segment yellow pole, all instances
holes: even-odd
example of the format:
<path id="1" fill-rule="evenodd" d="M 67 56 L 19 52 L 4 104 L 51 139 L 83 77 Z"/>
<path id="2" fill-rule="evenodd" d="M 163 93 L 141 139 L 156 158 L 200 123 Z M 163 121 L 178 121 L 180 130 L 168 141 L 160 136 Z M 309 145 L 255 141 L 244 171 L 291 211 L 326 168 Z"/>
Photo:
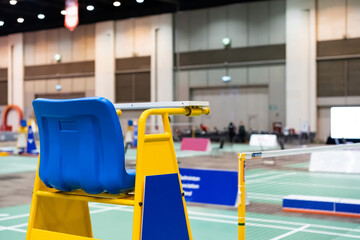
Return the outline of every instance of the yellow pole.
<path id="1" fill-rule="evenodd" d="M 241 240 L 245 240 L 245 154 L 240 154 L 239 152 L 238 157 L 238 196 L 240 197 L 240 201 L 238 201 L 238 239 Z"/>

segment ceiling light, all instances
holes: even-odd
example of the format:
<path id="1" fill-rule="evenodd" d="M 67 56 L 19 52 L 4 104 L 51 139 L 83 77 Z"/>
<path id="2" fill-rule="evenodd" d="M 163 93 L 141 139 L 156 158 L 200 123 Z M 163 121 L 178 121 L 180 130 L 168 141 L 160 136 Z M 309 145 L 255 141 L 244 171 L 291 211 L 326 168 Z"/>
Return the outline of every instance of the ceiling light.
<path id="1" fill-rule="evenodd" d="M 114 1 L 113 4 L 113 6 L 118 7 L 122 4 L 118 1 Z"/>
<path id="2" fill-rule="evenodd" d="M 24 18 L 18 18 L 17 21 L 19 23 L 23 23 L 24 22 Z"/>
<path id="3" fill-rule="evenodd" d="M 15 0 L 10 0 L 10 4 L 12 5 L 16 5 L 17 3 L 17 1 Z"/>
<path id="4" fill-rule="evenodd" d="M 94 6 L 93 5 L 89 5 L 86 7 L 88 11 L 93 11 L 94 10 Z"/>
<path id="5" fill-rule="evenodd" d="M 66 10 L 62 10 L 61 13 L 61 15 L 66 15 L 67 13 L 67 11 Z"/>
<path id="6" fill-rule="evenodd" d="M 3 26 L 4 25 L 4 21 L 0 21 L 0 26 Z"/>
<path id="7" fill-rule="evenodd" d="M 143 3 L 145 1 L 143 0 L 136 0 L 137 3 Z"/>
<path id="8" fill-rule="evenodd" d="M 45 15 L 43 14 L 38 14 L 38 18 L 40 19 L 44 19 L 45 17 Z"/>

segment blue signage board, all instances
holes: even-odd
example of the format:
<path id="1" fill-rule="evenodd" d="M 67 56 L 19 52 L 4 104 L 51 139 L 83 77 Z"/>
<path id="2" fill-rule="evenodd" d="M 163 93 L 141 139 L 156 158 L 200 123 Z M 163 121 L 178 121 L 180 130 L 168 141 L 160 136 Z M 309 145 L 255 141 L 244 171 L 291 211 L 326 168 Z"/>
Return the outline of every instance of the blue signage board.
<path id="1" fill-rule="evenodd" d="M 138 133 L 138 125 L 136 124 L 134 124 L 134 134 L 133 147 L 137 147 Z"/>
<path id="2" fill-rule="evenodd" d="M 238 173 L 235 171 L 207 170 L 199 169 L 194 169 L 180 168 L 181 181 L 185 196 L 185 201 L 192 202 L 208 204 L 214 204 L 232 206 L 236 206 L 237 191 L 238 177 Z"/>

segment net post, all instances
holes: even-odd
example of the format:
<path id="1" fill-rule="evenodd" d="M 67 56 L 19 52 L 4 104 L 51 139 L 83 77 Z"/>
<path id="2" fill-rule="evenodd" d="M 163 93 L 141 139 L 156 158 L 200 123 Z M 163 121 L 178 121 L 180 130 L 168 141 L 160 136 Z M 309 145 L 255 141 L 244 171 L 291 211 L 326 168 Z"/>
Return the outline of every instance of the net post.
<path id="1" fill-rule="evenodd" d="M 245 198 L 245 154 L 243 153 L 239 153 L 238 156 L 238 199 L 240 199 L 240 201 L 238 201 L 238 239 L 241 240 L 245 240 L 245 203 L 246 205 Z"/>

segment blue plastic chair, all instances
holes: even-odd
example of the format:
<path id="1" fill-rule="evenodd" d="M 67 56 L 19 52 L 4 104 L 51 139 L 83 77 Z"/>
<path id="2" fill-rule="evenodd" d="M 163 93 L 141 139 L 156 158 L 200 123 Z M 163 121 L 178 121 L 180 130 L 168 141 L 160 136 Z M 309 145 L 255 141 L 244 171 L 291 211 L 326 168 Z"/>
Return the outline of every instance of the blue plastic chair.
<path id="1" fill-rule="evenodd" d="M 115 194 L 133 190 L 135 183 L 135 170 L 126 170 L 125 165 L 124 147 L 122 131 L 115 108 L 111 102 L 104 98 L 100 97 L 85 98 L 64 100 L 40 99 L 33 100 L 33 106 L 37 121 L 39 130 L 41 155 L 40 154 L 39 176 L 42 181 L 47 187 L 66 192 L 81 189 L 90 194 L 98 194 L 104 192 Z"/>

